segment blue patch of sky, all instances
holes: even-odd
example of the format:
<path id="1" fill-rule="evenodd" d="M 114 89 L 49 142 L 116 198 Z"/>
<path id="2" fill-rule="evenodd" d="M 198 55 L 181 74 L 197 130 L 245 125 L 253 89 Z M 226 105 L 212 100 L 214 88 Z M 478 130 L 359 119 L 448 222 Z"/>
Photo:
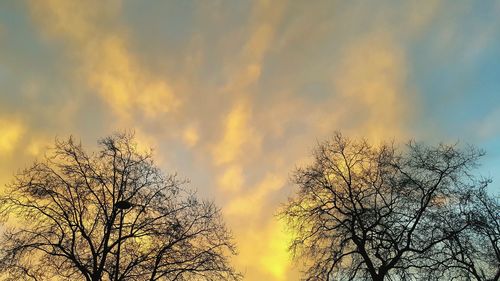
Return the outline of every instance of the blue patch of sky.
<path id="1" fill-rule="evenodd" d="M 486 154 L 483 158 L 481 162 L 481 166 L 479 167 L 479 171 L 482 176 L 489 177 L 493 180 L 492 184 L 489 186 L 489 190 L 494 194 L 500 195 L 500 137 L 496 137 L 483 142 L 478 146 L 485 150 Z"/>
<path id="2" fill-rule="evenodd" d="M 490 34 L 491 38 L 487 38 L 488 42 L 482 49 L 474 50 L 476 46 L 474 40 L 481 40 L 481 28 L 488 27 L 489 22 L 495 23 L 495 15 L 486 13 L 482 17 L 480 24 L 472 22 L 468 19 L 464 20 L 456 19 L 452 22 L 438 22 L 420 41 L 414 42 L 409 48 L 411 70 L 410 74 L 420 94 L 424 112 L 421 116 L 425 124 L 436 123 L 444 136 L 453 136 L 461 138 L 470 138 L 462 135 L 468 126 L 474 126 L 482 119 L 500 106 L 500 37 L 500 30 L 494 34 Z M 450 42 L 443 42 L 443 32 L 445 27 L 439 25 L 452 25 L 452 32 L 458 32 L 451 37 Z M 478 4 L 480 10 L 485 9 Z M 447 44 L 443 48 L 442 44 Z"/>
<path id="3" fill-rule="evenodd" d="M 491 114 L 500 109 L 500 22 L 497 14 L 499 10 L 494 8 L 492 1 L 483 1 L 466 9 L 459 10 L 458 14 L 445 12 L 437 19 L 433 23 L 418 40 L 409 42 L 407 47 L 410 70 L 410 79 L 419 94 L 422 111 L 416 126 L 425 131 L 429 125 L 434 126 L 433 136 L 443 141 L 447 141 L 459 139 L 463 142 L 468 142 L 478 146 L 487 152 L 486 156 L 481 160 L 482 165 L 479 170 L 482 175 L 492 177 L 494 181 L 489 189 L 497 194 L 500 190 L 500 132 L 493 132 L 486 138 L 479 136 L 479 129 L 483 121 Z"/>

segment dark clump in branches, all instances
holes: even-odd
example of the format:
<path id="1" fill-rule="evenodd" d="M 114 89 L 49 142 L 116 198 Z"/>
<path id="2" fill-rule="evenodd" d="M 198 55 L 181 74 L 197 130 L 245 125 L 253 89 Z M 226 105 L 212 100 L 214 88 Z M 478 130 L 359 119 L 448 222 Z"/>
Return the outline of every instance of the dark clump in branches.
<path id="1" fill-rule="evenodd" d="M 295 258 L 299 258 L 306 264 L 305 280 L 408 280 L 437 279 L 445 273 L 450 276 L 454 266 L 463 266 L 464 270 L 453 272 L 457 278 L 469 274 L 470 266 L 464 260 L 455 258 L 462 244 L 466 247 L 479 247 L 498 257 L 498 206 L 488 201 L 478 207 L 465 208 L 471 193 L 479 193 L 490 181 L 474 178 L 473 171 L 483 153 L 473 147 L 460 148 L 456 145 L 427 146 L 413 141 L 401 148 L 393 144 L 371 145 L 365 140 L 349 139 L 337 133 L 328 141 L 319 144 L 314 153 L 314 160 L 311 165 L 295 170 L 293 181 L 299 187 L 296 195 L 289 200 L 280 213 L 280 217 L 286 220 L 294 236 L 290 249 Z M 498 259 L 482 256 L 480 261 L 471 256 L 482 265 L 487 262 L 498 266 Z M 468 232 L 485 237 L 485 241 L 472 237 L 471 245 L 463 238 Z M 472 212 L 484 214 L 472 219 Z M 496 242 L 496 248 L 482 245 Z M 475 248 L 469 248 L 470 255 L 475 255 Z"/>
<path id="2" fill-rule="evenodd" d="M 2 239 L 2 250 L 1 269 L 7 279 L 14 280 L 218 280 L 236 280 L 240 277 L 229 265 L 228 257 L 236 252 L 230 235 L 223 223 L 219 209 L 211 202 L 200 200 L 173 175 L 164 175 L 153 162 L 151 153 L 139 152 L 131 134 L 120 134 L 100 140 L 100 151 L 89 155 L 81 145 L 71 139 L 57 142 L 44 161 L 37 162 L 17 175 L 0 199 L 1 215 L 6 223 Z"/>

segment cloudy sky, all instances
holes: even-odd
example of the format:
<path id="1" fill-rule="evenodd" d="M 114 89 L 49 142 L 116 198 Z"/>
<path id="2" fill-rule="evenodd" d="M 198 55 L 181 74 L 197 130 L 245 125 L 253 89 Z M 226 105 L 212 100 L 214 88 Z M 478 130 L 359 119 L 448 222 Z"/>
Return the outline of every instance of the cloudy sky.
<path id="1" fill-rule="evenodd" d="M 472 143 L 488 151 L 479 172 L 495 179 L 491 191 L 500 192 L 500 1 L 289 1 L 89 1 L 1 1 L 0 7 L 0 185 L 9 182 L 16 170 L 30 164 L 57 137 L 76 136 L 91 150 L 97 139 L 121 130 L 134 130 L 141 145 L 154 148 L 157 162 L 167 174 L 174 172 L 189 179 L 202 197 L 215 200 L 222 209 L 240 251 L 234 261 L 235 267 L 246 274 L 245 280 L 299 280 L 298 266 L 291 262 L 286 250 L 288 235 L 275 217 L 276 210 L 294 190 L 288 179 L 293 168 L 306 162 L 315 143 L 340 130 L 349 136 L 364 136 L 376 142 L 386 139 Z"/>

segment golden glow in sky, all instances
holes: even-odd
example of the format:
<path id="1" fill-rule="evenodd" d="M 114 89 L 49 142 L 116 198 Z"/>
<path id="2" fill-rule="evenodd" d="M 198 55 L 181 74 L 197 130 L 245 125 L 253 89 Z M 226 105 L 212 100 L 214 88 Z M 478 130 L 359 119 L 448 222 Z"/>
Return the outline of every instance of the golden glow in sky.
<path id="1" fill-rule="evenodd" d="M 0 164 L 0 184 L 7 183 L 15 171 L 40 156 L 55 137 L 76 136 L 90 149 L 98 139 L 120 130 L 134 130 L 142 148 L 154 147 L 158 165 L 166 172 L 189 178 L 201 197 L 212 199 L 221 207 L 228 225 L 234 234 L 239 254 L 233 261 L 248 281 L 299 280 L 300 262 L 293 263 L 287 251 L 290 236 L 275 216 L 279 206 L 294 192 L 288 178 L 294 168 L 306 162 L 315 143 L 338 130 L 350 135 L 362 135 L 374 140 L 413 138 L 432 141 L 460 139 L 478 144 L 487 150 L 500 144 L 500 129 L 496 116 L 500 116 L 500 66 L 488 62 L 500 60 L 500 3 L 483 1 L 477 5 L 447 1 L 382 1 L 375 3 L 343 1 L 88 1 L 45 0 L 41 1 L 8 1 L 0 4 Z M 500 169 L 500 155 L 492 150 L 487 169 L 493 177 Z"/>

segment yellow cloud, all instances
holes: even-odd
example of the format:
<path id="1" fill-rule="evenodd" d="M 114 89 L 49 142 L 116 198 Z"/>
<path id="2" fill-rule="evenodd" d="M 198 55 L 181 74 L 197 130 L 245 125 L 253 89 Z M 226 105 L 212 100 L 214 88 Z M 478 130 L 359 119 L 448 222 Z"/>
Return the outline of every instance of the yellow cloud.
<path id="1" fill-rule="evenodd" d="M 32 137 L 31 141 L 29 143 L 26 148 L 26 153 L 31 156 L 37 157 L 41 155 L 52 145 L 53 145 L 53 140 L 50 139 L 44 136 L 37 135 L 39 136 Z"/>
<path id="2" fill-rule="evenodd" d="M 244 51 L 244 55 L 254 60 L 261 60 L 264 53 L 268 48 L 268 47 L 273 35 L 273 26 L 266 23 L 261 24 L 257 25 L 254 31 L 251 35 L 245 47 Z"/>
<path id="3" fill-rule="evenodd" d="M 288 250 L 289 245 L 292 240 L 291 234 L 285 231 L 285 227 L 281 221 L 277 222 L 273 222 L 270 227 L 268 241 L 267 250 L 260 258 L 260 265 L 264 268 L 274 276 L 276 280 L 286 280 L 287 272 L 290 266 L 290 256 Z"/>
<path id="4" fill-rule="evenodd" d="M 232 105 L 228 111 L 204 112 L 192 117 L 189 99 L 193 105 L 198 98 L 197 93 L 206 85 L 203 76 L 199 81 L 201 86 L 191 86 L 207 62 L 202 55 L 206 47 L 204 34 L 198 34 L 199 49 L 195 49 L 191 57 L 179 60 L 185 62 L 175 80 L 149 72 L 130 47 L 127 32 L 121 25 L 120 1 L 79 1 L 49 0 L 30 2 L 36 19 L 49 35 L 64 40 L 76 68 L 75 73 L 84 85 L 97 94 L 116 116 L 120 126 L 134 127 L 139 116 L 163 122 L 165 115 L 185 111 L 187 116 L 181 116 L 178 127 L 172 129 L 172 135 L 179 138 L 187 147 L 196 148 L 196 153 L 207 153 L 210 161 L 216 166 L 214 175 L 219 192 L 223 193 L 227 204 L 222 209 L 234 232 L 240 253 L 236 260 L 239 269 L 246 271 L 246 280 L 296 280 L 298 275 L 290 275 L 291 268 L 287 250 L 290 235 L 282 231 L 282 225 L 272 216 L 276 202 L 285 200 L 279 191 L 285 186 L 286 177 L 292 165 L 306 162 L 310 145 L 315 137 L 322 138 L 332 130 L 350 122 L 345 117 L 350 115 L 361 122 L 350 127 L 373 138 L 385 138 L 403 134 L 412 103 L 407 94 L 405 54 L 391 35 L 383 32 L 376 32 L 362 37 L 347 46 L 339 45 L 342 52 L 333 83 L 340 97 L 326 97 L 325 102 L 317 103 L 307 97 L 294 95 L 299 84 L 323 78 L 306 73 L 297 75 L 297 83 L 287 83 L 288 75 L 282 78 L 275 74 L 267 80 L 282 79 L 286 85 L 265 97 L 266 106 L 259 105 L 253 97 L 263 97 L 257 84 L 263 75 L 268 75 L 263 68 L 265 62 L 280 71 L 280 60 L 265 61 L 281 43 L 283 51 L 290 51 L 282 39 L 288 28 L 299 28 L 297 43 L 301 40 L 312 40 L 306 45 L 297 44 L 299 48 L 325 43 L 316 37 L 302 36 L 308 33 L 301 30 L 310 26 L 291 20 L 280 26 L 283 13 L 287 12 L 286 1 L 255 1 L 245 26 L 237 29 L 237 37 L 225 39 L 232 42 L 221 52 L 227 65 L 222 66 L 222 73 L 217 73 L 229 82 L 214 90 L 215 94 L 210 100 Z M 166 137 L 153 129 L 141 131 L 140 126 L 136 130 L 139 148 L 161 147 L 157 141 Z M 413 29 L 422 29 L 433 15 L 431 7 L 412 11 L 408 20 Z M 205 130 L 213 130 L 211 115 L 218 116 L 221 112 L 226 114 L 222 119 L 220 136 L 212 143 L 207 143 Z M 308 17 L 304 22 L 314 22 L 322 35 L 343 38 L 341 34 L 329 32 L 337 29 L 329 24 L 336 21 L 316 21 Z M 260 179 L 256 177 L 257 184 L 247 184 L 253 180 L 245 176 L 246 171 L 256 172 L 268 168 L 272 172 Z M 40 152 L 40 144 L 32 143 L 28 147 L 28 153 L 36 154 Z M 170 146 L 156 156 L 167 158 Z M 269 148 L 279 141 L 283 149 Z M 275 142 L 261 147 L 262 142 L 271 139 Z M 294 52 L 284 53 L 287 59 L 290 54 L 294 60 Z M 179 92 L 186 93 L 181 99 Z M 178 90 L 181 83 L 185 88 Z M 294 132 L 303 129 L 302 134 Z"/>
<path id="5" fill-rule="evenodd" d="M 133 131 L 138 151 L 142 153 L 146 153 L 159 147 L 158 142 L 158 138 L 153 134 L 144 131 L 139 128 L 138 128 Z M 157 156 L 154 160 L 161 161 L 164 159 L 159 158 L 157 154 Z"/>
<path id="6" fill-rule="evenodd" d="M 284 186 L 286 181 L 283 177 L 273 174 L 269 174 L 254 187 L 249 189 L 248 193 L 241 195 L 232 199 L 223 210 L 229 216 L 248 216 L 257 217 L 259 216 L 265 202 L 265 201 L 271 193 L 280 189 Z"/>
<path id="7" fill-rule="evenodd" d="M 231 77 L 229 84 L 224 87 L 225 91 L 230 93 L 247 94 L 247 88 L 257 81 L 260 77 L 262 68 L 261 65 L 266 53 L 272 45 L 276 28 L 280 21 L 284 10 L 286 2 L 281 0 L 273 1 L 261 0 L 255 2 L 248 25 L 249 32 L 246 41 L 236 59 L 235 67 L 229 67 L 227 76 Z"/>
<path id="8" fill-rule="evenodd" d="M 340 65 L 334 79 L 335 90 L 342 96 L 341 105 L 349 110 L 345 113 L 352 116 L 352 120 L 362 118 L 362 125 L 356 129 L 363 131 L 367 137 L 378 140 L 404 135 L 405 121 L 409 120 L 412 115 L 411 98 L 411 91 L 406 84 L 407 68 L 405 62 L 405 56 L 402 50 L 387 33 L 377 32 L 364 37 L 345 48 Z"/>
<path id="9" fill-rule="evenodd" d="M 21 137 L 25 131 L 24 125 L 20 121 L 7 119 L 0 119 L 0 154 L 7 154 L 13 151 L 17 146 L 19 142 Z"/>
<path id="10" fill-rule="evenodd" d="M 187 146 L 192 147 L 196 145 L 198 143 L 199 139 L 199 135 L 198 130 L 196 127 L 192 126 L 187 126 L 189 127 L 185 128 L 182 134 L 182 138 Z"/>
<path id="11" fill-rule="evenodd" d="M 226 117 L 224 121 L 224 133 L 221 141 L 216 144 L 212 152 L 214 158 L 214 162 L 218 165 L 229 163 L 235 160 L 240 156 L 246 146 L 254 144 L 258 141 L 258 137 L 253 129 L 250 125 L 250 120 L 251 116 L 250 107 L 248 103 L 244 101 L 239 101 L 233 108 Z"/>
<path id="12" fill-rule="evenodd" d="M 100 23 L 112 23 L 120 8 L 119 2 L 113 1 L 104 3 L 100 1 L 67 1 L 53 0 L 48 2 L 33 1 L 31 6 L 35 17 L 52 36 L 64 39 L 70 50 L 70 54 L 74 55 L 78 61 L 81 68 L 77 73 L 83 73 L 89 87 L 97 92 L 110 108 L 127 123 L 131 121 L 136 113 L 140 113 L 147 118 L 153 118 L 172 111 L 180 105 L 180 100 L 176 98 L 169 84 L 163 78 L 155 77 L 140 65 L 134 55 L 127 46 L 126 36 L 120 29 L 108 27 L 108 29 Z"/>
<path id="13" fill-rule="evenodd" d="M 221 191 L 225 191 L 234 192 L 240 191 L 243 185 L 244 181 L 244 177 L 242 167 L 238 165 L 233 165 L 228 168 L 223 172 L 222 176 L 219 177 L 218 181 Z"/>
<path id="14" fill-rule="evenodd" d="M 169 85 L 164 81 L 150 77 L 140 67 L 135 61 L 133 55 L 127 50 L 123 38 L 111 36 L 103 40 L 96 50 L 91 50 L 85 59 L 88 59 L 87 64 L 87 76 L 91 85 L 95 88 L 113 110 L 122 117 L 127 118 L 136 111 L 142 112 L 147 117 L 152 118 L 171 111 L 177 107 L 180 102 L 175 97 Z"/>
<path id="15" fill-rule="evenodd" d="M 281 223 L 271 219 L 262 225 L 257 226 L 250 223 L 244 223 L 248 227 L 243 227 L 236 230 L 236 237 L 239 241 L 239 254 L 235 260 L 235 264 L 240 268 L 245 269 L 245 280 L 289 280 L 289 277 L 292 276 L 291 261 L 288 251 L 288 245 L 291 240 L 291 236 L 284 231 L 284 227 Z M 255 230 L 257 227 L 258 231 Z"/>

